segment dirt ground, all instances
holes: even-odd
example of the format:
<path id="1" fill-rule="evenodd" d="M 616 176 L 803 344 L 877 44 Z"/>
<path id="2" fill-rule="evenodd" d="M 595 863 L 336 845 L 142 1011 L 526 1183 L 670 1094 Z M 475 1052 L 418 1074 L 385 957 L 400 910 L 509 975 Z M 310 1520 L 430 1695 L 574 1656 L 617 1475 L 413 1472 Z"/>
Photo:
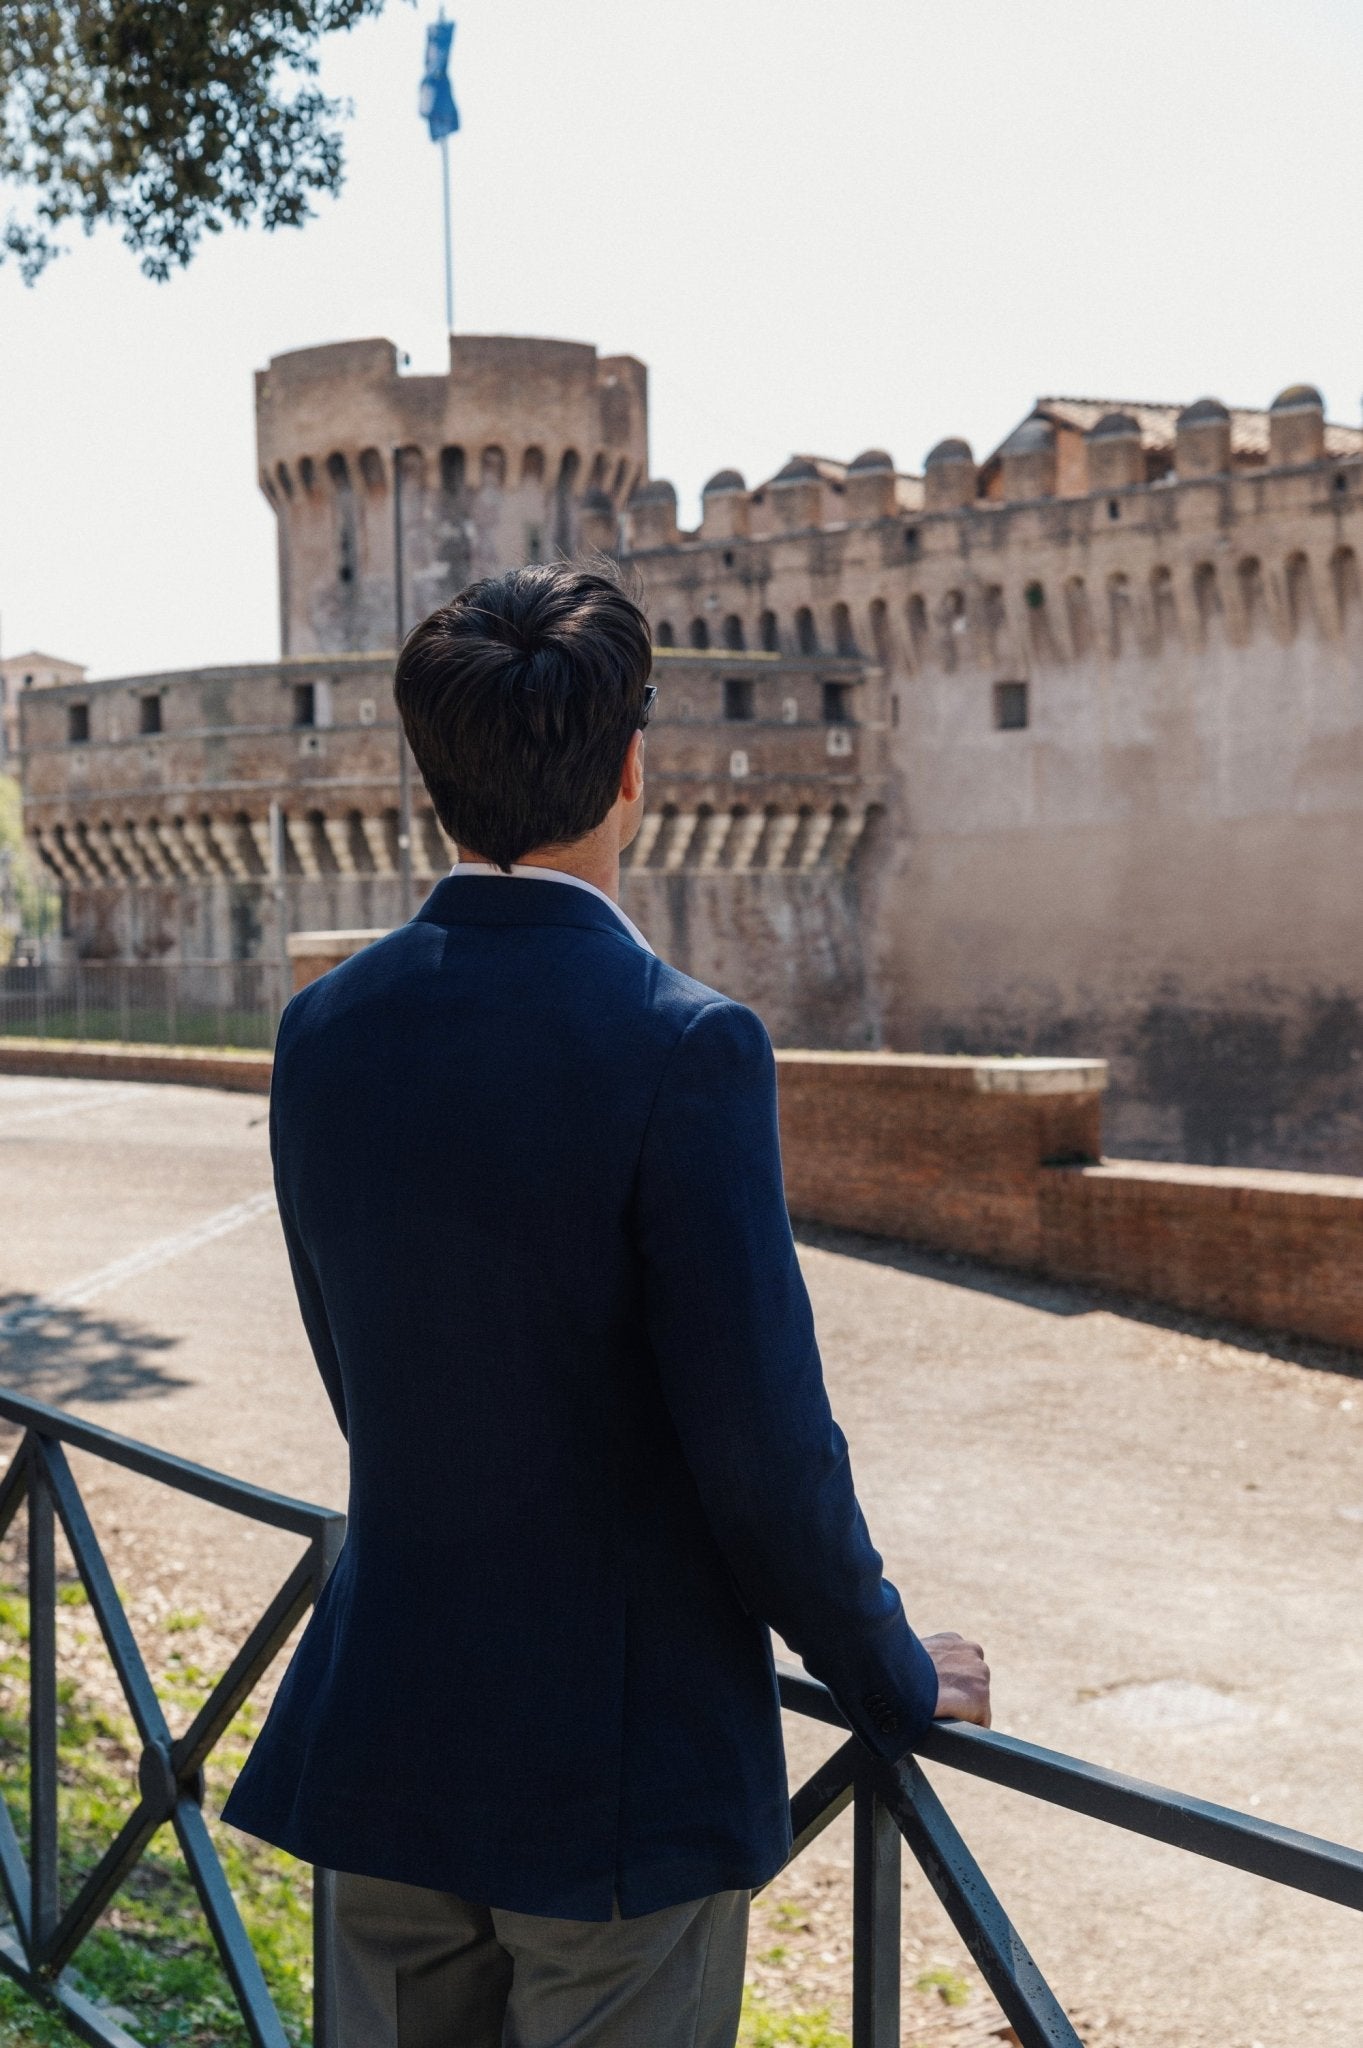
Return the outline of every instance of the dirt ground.
<path id="1" fill-rule="evenodd" d="M 844 1235 L 800 1232 L 834 1403 L 848 1435 L 867 1516 L 916 1625 L 980 1634 L 996 1672 L 996 1725 L 1025 1738 L 1346 1842 L 1363 1843 L 1363 1455 L 1360 1363 Z M 52 1400 L 117 1429 L 292 1494 L 344 1506 L 346 1461 L 296 1318 L 281 1239 L 271 1211 L 263 1102 L 196 1090 L 0 1079 L 0 1386 Z M 1107 2048 L 1351 2048 L 1363 2037 L 1363 1932 L 1349 1913 L 934 1768 L 936 1787 L 1086 2041 Z M 287 1570 L 298 1544 L 77 1458 L 98 1531 L 144 1631 L 170 1613 L 196 1616 L 202 1648 L 226 1650 Z M 847 2011 L 851 1832 L 845 1816 L 756 1904 L 750 1973 L 774 2007 Z M 1005 2036 L 925 1881 L 905 1868 L 905 2040 L 972 2047 Z M 827 1731 L 792 1722 L 787 1741 L 795 1780 L 832 1746 Z"/>

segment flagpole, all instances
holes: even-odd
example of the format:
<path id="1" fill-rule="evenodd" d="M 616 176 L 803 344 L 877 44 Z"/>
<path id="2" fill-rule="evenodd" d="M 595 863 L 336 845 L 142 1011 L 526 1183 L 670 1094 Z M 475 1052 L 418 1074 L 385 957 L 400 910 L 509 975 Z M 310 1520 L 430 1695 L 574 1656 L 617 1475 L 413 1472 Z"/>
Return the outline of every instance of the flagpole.
<path id="1" fill-rule="evenodd" d="M 399 893 L 401 918 L 405 922 L 411 919 L 414 908 L 412 841 L 413 826 L 410 752 L 400 717 L 397 723 L 399 809 L 398 813 Z M 394 525 L 393 529 L 395 641 L 400 652 L 405 636 L 405 595 L 404 532 L 402 490 L 402 448 L 396 445 L 392 451 Z"/>
<path id="2" fill-rule="evenodd" d="M 446 133 L 441 139 L 443 206 L 445 249 L 445 299 L 447 332 L 453 333 L 453 277 L 449 153 L 449 138 Z"/>

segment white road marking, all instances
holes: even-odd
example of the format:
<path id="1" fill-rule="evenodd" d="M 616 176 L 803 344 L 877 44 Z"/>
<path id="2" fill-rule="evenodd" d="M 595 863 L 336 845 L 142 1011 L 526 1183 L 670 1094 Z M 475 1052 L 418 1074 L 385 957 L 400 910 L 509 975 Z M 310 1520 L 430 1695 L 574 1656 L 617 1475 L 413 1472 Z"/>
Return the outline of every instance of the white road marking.
<path id="1" fill-rule="evenodd" d="M 273 1188 L 258 1193 L 211 1216 L 181 1232 L 156 1240 L 47 1295 L 34 1299 L 0 1317 L 0 1335 L 8 1335 L 38 1325 L 61 1309 L 85 1305 L 127 1280 L 139 1276 L 222 1237 L 276 1208 Z"/>
<path id="2" fill-rule="evenodd" d="M 56 1101 L 49 1101 L 17 1110 L 6 1109 L 0 1098 L 0 1137 L 11 1126 L 99 1109 L 132 1099 L 146 1091 L 136 1086 L 102 1087 L 97 1085 L 76 1096 L 64 1096 Z"/>

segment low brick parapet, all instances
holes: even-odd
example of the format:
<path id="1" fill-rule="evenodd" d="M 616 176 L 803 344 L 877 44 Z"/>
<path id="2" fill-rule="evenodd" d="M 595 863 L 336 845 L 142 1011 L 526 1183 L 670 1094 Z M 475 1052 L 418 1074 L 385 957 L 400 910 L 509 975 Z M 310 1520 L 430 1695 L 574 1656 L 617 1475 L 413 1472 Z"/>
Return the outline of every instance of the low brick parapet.
<path id="1" fill-rule="evenodd" d="M 1262 1329 L 1290 1332 L 1349 1347 L 1363 1348 L 1363 1178 L 1108 1159 L 1095 1166 L 1052 1170 L 1041 1176 L 1041 1270 L 1057 1278 L 1085 1282 Z"/>
<path id="2" fill-rule="evenodd" d="M 778 1055 L 782 1141 L 788 1199 L 793 1215 L 1021 1266 L 1038 1266 L 1042 1254 L 1041 1171 L 1046 1162 L 1096 1161 L 1101 1155 L 1101 1103 L 1107 1064 L 1098 1060 L 980 1058 L 907 1054 L 782 1051 Z"/>
<path id="3" fill-rule="evenodd" d="M 0 1036 L 0 1074 L 55 1078 L 164 1083 L 208 1087 L 262 1095 L 269 1094 L 273 1056 L 266 1051 L 212 1049 Z"/>
<path id="4" fill-rule="evenodd" d="M 778 1052 L 785 1178 L 792 1215 L 1106 1289 L 1258 1328 L 1363 1349 L 1363 1178 L 1101 1158 L 1102 1061 Z"/>
<path id="5" fill-rule="evenodd" d="M 778 1051 L 782 1143 L 788 1200 L 794 1217 L 901 1240 L 1273 1331 L 1363 1350 L 1363 1179 L 1266 1170 L 1219 1168 L 1100 1158 L 1101 1106 L 1107 1071 L 1102 1061 Z M 272 1064 L 269 1053 L 0 1037 L 0 1074 L 189 1084 L 267 1094 Z"/>
<path id="6" fill-rule="evenodd" d="M 287 938 L 287 952 L 291 969 L 293 993 L 302 988 L 387 934 L 388 927 L 294 933 Z"/>

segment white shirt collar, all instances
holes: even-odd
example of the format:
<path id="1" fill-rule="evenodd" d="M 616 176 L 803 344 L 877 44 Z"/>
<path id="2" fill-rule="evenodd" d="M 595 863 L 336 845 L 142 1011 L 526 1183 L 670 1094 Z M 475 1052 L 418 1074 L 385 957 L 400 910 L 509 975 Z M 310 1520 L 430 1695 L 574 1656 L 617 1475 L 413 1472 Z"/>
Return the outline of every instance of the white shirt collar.
<path id="1" fill-rule="evenodd" d="M 513 864 L 509 872 L 495 867 L 490 863 L 459 861 L 449 871 L 449 878 L 502 876 L 507 879 L 528 879 L 566 884 L 586 891 L 607 905 L 633 940 L 645 951 L 651 954 L 653 950 L 646 938 L 616 902 L 598 887 L 585 879 L 559 870 L 528 864 Z"/>

